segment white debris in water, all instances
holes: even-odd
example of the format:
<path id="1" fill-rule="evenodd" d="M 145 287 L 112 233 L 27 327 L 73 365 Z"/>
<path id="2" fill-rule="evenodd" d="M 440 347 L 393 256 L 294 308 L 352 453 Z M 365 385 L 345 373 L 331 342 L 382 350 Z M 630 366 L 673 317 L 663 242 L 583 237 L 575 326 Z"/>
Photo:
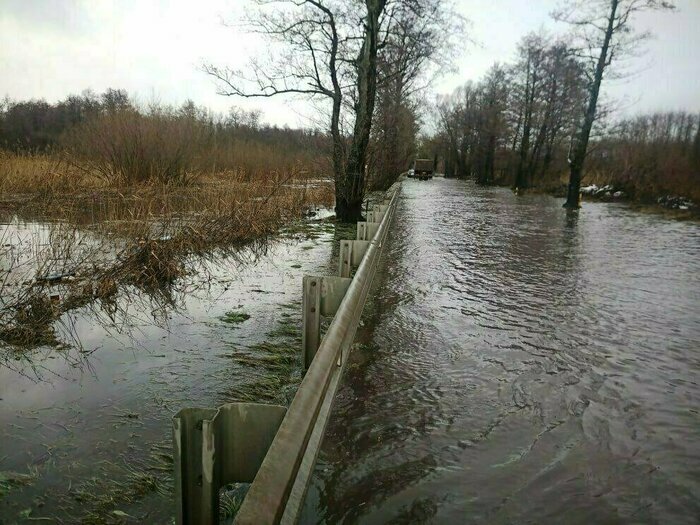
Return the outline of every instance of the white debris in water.
<path id="1" fill-rule="evenodd" d="M 580 188 L 580 194 L 592 197 L 601 198 L 605 200 L 626 198 L 626 194 L 620 190 L 616 190 L 614 186 L 609 184 L 600 187 L 595 184 L 593 184 Z"/>
<path id="2" fill-rule="evenodd" d="M 666 208 L 683 210 L 687 210 L 691 208 L 696 207 L 692 200 L 681 196 L 665 195 L 657 199 L 657 203 L 662 206 Z"/>

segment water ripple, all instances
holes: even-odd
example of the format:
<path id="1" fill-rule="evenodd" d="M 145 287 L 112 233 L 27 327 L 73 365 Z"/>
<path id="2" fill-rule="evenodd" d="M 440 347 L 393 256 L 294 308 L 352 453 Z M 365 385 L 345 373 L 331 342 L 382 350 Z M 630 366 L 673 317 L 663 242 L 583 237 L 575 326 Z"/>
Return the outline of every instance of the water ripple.
<path id="1" fill-rule="evenodd" d="M 700 513 L 700 353 L 700 226 L 633 212 L 622 205 L 587 204 L 577 216 L 565 216 L 557 200 L 544 196 L 515 197 L 510 191 L 437 178 L 429 183 L 409 182 L 404 188 L 387 255 L 387 276 L 378 301 L 378 323 L 365 331 L 370 343 L 356 355 L 331 422 L 305 513 L 306 522 L 351 522 L 382 523 L 405 520 L 442 522 L 695 523 Z"/>

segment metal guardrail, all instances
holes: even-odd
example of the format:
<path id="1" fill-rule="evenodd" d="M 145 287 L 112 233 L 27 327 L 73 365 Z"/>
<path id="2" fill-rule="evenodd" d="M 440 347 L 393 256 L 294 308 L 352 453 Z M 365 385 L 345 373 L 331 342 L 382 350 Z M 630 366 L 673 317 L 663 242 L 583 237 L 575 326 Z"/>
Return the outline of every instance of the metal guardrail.
<path id="1" fill-rule="evenodd" d="M 295 523 L 299 515 L 330 414 L 332 404 L 379 260 L 398 196 L 398 186 L 393 186 L 388 199 L 368 211 L 367 222 L 357 222 L 357 240 L 341 240 L 338 276 L 303 276 L 302 350 L 305 375 L 289 407 L 251 403 L 230 403 L 215 409 L 187 408 L 179 411 L 173 418 L 174 458 L 177 511 L 176 516 L 178 525 L 199 525 L 216 524 L 219 520 L 219 489 L 230 483 L 252 483 L 234 522 L 240 525 Z M 322 316 L 333 317 L 325 335 L 321 337 L 320 321 Z"/>

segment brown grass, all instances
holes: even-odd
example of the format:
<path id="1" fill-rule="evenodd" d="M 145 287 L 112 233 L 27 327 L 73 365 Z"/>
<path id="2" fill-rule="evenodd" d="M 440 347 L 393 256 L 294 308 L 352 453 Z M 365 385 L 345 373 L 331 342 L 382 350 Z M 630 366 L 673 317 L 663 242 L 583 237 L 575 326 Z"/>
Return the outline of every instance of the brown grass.
<path id="1" fill-rule="evenodd" d="M 170 286 L 193 270 L 202 259 L 216 262 L 217 258 L 230 256 L 242 247 L 261 243 L 285 224 L 301 218 L 309 206 L 330 206 L 333 202 L 333 186 L 301 172 L 260 172 L 254 177 L 246 170 L 211 172 L 201 175 L 195 184 L 176 186 L 154 182 L 114 187 L 99 175 L 73 167 L 62 159 L 49 155 L 26 156 L 3 153 L 0 157 L 0 188 L 4 194 L 0 206 L 0 218 L 15 216 L 22 220 L 43 223 L 48 229 L 48 243 L 42 247 L 20 247 L 26 255 L 28 249 L 32 259 L 19 265 L 9 251 L 0 251 L 0 262 L 10 270 L 0 277 L 0 340 L 21 348 L 57 343 L 51 325 L 65 312 L 98 301 L 106 303 L 125 287 L 131 287 L 168 301 Z M 58 282 L 47 282 L 44 277 L 57 273 L 71 276 Z"/>
<path id="2" fill-rule="evenodd" d="M 155 109 L 146 115 L 135 109 L 124 109 L 119 111 L 102 113 L 68 130 L 62 140 L 62 144 L 72 164 L 88 173 L 97 174 L 104 180 L 113 185 L 131 185 L 137 183 L 152 182 L 181 185 L 189 183 L 198 176 L 203 160 L 210 151 L 214 132 L 202 122 L 164 109 Z"/>
<path id="3" fill-rule="evenodd" d="M 68 162 L 64 155 L 42 153 L 38 154 L 16 153 L 0 150 L 0 193 L 5 199 L 20 194 L 27 194 L 44 195 L 68 192 L 72 193 L 86 188 L 101 188 L 106 185 L 97 174 L 82 170 Z"/>

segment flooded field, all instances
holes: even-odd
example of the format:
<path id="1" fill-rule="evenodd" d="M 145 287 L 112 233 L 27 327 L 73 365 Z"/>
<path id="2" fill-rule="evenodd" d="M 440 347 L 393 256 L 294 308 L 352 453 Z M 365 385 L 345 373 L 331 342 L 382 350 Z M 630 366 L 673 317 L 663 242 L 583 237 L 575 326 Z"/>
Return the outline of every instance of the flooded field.
<path id="1" fill-rule="evenodd" d="M 300 378 L 301 277 L 306 273 L 329 273 L 338 239 L 347 235 L 321 212 L 316 218 L 288 227 L 261 248 L 240 250 L 234 257 L 217 259 L 215 263 L 201 261 L 202 271 L 184 277 L 165 302 L 136 289 L 115 295 L 112 305 L 95 303 L 65 313 L 56 325 L 59 347 L 40 346 L 28 351 L 3 350 L 0 366 L 0 523 L 48 522 L 53 523 L 172 523 L 174 512 L 172 493 L 171 418 L 177 410 L 187 406 L 213 407 L 236 399 L 288 403 Z M 25 239 L 42 239 L 43 224 L 15 221 L 3 227 Z"/>
<path id="2" fill-rule="evenodd" d="M 565 215 L 560 200 L 536 195 L 517 197 L 503 188 L 481 188 L 464 181 L 437 179 L 428 182 L 406 181 L 387 248 L 384 284 L 375 298 L 373 320 L 359 336 L 364 345 L 354 353 L 338 397 L 306 504 L 304 523 L 698 523 L 700 506 L 700 225 L 633 211 L 621 204 L 586 203 L 578 215 Z"/>

